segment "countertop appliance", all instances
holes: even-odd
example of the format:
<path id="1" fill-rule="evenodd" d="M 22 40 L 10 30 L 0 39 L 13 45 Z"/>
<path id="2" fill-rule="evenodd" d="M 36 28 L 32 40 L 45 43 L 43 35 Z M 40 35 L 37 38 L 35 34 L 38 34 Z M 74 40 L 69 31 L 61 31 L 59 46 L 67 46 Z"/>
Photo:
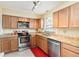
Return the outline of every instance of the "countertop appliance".
<path id="1" fill-rule="evenodd" d="M 49 57 L 60 57 L 60 42 L 55 40 L 51 39 L 48 38 L 48 51 Z"/>

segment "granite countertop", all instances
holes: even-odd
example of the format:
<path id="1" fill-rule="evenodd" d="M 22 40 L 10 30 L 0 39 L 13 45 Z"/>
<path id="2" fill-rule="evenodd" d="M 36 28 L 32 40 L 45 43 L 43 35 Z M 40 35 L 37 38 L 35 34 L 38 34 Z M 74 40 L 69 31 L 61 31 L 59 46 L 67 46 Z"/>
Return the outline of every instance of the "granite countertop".
<path id="1" fill-rule="evenodd" d="M 18 35 L 8 34 L 3 34 L 5 35 L 0 35 L 0 38 L 11 37 L 17 36 Z"/>
<path id="2" fill-rule="evenodd" d="M 48 38 L 59 41 L 60 42 L 64 43 L 75 46 L 75 47 L 79 47 L 79 38 L 77 37 L 69 37 L 61 35 L 55 34 L 53 34 L 49 36 L 47 36 L 42 33 L 36 33 L 36 35 L 38 35 Z"/>

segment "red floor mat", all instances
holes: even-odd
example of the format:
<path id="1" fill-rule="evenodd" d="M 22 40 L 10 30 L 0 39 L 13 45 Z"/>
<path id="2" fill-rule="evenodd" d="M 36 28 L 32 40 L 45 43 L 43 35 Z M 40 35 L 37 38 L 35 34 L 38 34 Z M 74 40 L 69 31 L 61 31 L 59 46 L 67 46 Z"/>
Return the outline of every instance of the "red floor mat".
<path id="1" fill-rule="evenodd" d="M 42 49 L 35 47 L 37 48 L 31 48 L 31 49 L 33 53 L 36 57 L 48 57 L 48 55 L 41 50 Z"/>

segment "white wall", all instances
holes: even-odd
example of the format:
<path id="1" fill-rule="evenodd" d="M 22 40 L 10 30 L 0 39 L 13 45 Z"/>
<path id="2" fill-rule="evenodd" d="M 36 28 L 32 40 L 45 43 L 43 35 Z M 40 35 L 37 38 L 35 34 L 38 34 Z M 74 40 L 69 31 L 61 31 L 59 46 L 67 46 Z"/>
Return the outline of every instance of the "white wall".
<path id="1" fill-rule="evenodd" d="M 3 32 L 2 25 L 2 9 L 0 7 L 0 36 Z"/>

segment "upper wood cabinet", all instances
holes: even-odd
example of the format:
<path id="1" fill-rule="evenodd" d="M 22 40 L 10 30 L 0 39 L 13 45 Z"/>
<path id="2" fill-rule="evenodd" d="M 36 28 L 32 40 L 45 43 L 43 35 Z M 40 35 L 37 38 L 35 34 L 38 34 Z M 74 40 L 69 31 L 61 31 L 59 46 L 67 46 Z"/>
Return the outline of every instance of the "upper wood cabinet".
<path id="1" fill-rule="evenodd" d="M 17 17 L 14 16 L 4 15 L 2 17 L 2 22 L 3 28 L 8 29 L 13 29 L 17 28 Z"/>
<path id="2" fill-rule="evenodd" d="M 36 29 L 42 28 L 41 27 L 41 19 L 36 19 Z"/>
<path id="3" fill-rule="evenodd" d="M 75 27 L 79 27 L 79 22 L 78 24 L 79 20 L 79 15 L 78 17 L 79 13 L 79 3 L 76 3 L 68 7 L 62 9 L 58 11 L 53 13 L 53 23 L 54 25 L 52 26 L 56 27 L 69 27 L 70 28 Z M 57 26 L 57 25 L 58 25 L 59 26 Z"/>
<path id="4" fill-rule="evenodd" d="M 65 8 L 59 11 L 59 23 L 58 27 L 68 27 L 69 15 L 69 7 Z"/>
<path id="5" fill-rule="evenodd" d="M 4 29 L 8 29 L 9 28 L 10 30 L 11 22 L 10 24 L 11 20 L 10 22 L 10 16 L 6 15 L 3 15 L 2 18 L 2 26 Z"/>
<path id="6" fill-rule="evenodd" d="M 12 29 L 16 29 L 17 27 L 17 20 L 18 18 L 14 16 L 10 16 L 10 19 L 11 23 L 10 21 L 11 27 Z"/>
<path id="7" fill-rule="evenodd" d="M 23 17 L 18 17 L 18 21 L 29 22 L 31 20 L 29 18 Z"/>
<path id="8" fill-rule="evenodd" d="M 79 3 L 75 3 L 77 4 L 73 4 L 73 5 L 69 7 L 71 8 L 70 11 L 70 20 L 69 27 L 79 27 Z"/>
<path id="9" fill-rule="evenodd" d="M 59 13 L 58 12 L 54 12 L 53 15 L 53 27 L 58 27 L 59 17 Z"/>
<path id="10" fill-rule="evenodd" d="M 32 29 L 36 28 L 36 20 L 34 19 L 30 19 L 30 28 L 34 28 Z"/>

